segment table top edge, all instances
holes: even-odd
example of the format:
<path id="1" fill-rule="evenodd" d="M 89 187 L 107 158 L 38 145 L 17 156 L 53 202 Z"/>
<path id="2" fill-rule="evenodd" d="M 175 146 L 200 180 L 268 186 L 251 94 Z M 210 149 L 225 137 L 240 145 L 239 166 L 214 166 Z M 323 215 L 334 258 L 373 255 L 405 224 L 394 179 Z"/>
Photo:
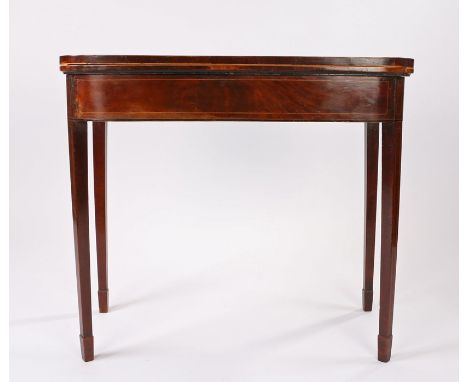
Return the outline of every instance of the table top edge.
<path id="1" fill-rule="evenodd" d="M 401 76 L 407 76 L 414 72 L 414 60 L 410 58 L 394 57 L 316 57 L 294 56 L 154 56 L 132 55 L 62 55 L 60 59 L 60 70 L 66 74 L 95 73 L 109 74 L 123 72 L 136 73 L 156 71 L 162 73 L 171 73 L 196 71 L 200 73 L 225 72 L 252 72 L 270 74 L 283 72 L 320 73 L 352 73 L 365 75 L 382 74 Z"/>

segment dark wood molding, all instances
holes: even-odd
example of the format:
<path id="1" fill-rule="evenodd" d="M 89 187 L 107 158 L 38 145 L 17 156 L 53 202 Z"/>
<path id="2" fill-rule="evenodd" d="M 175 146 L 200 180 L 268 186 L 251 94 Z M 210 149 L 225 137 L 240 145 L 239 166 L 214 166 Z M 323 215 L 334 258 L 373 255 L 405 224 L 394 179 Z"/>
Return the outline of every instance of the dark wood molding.
<path id="1" fill-rule="evenodd" d="M 372 57 L 298 57 L 276 56 L 140 56 L 111 56 L 87 55 L 70 56 L 60 56 L 60 69 L 66 73 L 86 73 L 105 74 L 130 72 L 134 74 L 139 73 L 165 73 L 228 74 L 232 75 L 245 73 L 262 75 L 301 74 L 346 74 L 407 76 L 413 72 L 414 59 L 406 58 Z"/>

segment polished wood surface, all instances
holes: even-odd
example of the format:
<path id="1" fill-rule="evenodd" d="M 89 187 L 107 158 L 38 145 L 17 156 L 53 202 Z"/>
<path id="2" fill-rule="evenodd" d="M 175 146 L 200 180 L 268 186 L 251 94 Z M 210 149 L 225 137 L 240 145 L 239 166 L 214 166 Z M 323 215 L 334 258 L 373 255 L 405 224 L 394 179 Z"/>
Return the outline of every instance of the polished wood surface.
<path id="1" fill-rule="evenodd" d="M 284 121 L 379 121 L 392 120 L 396 117 L 394 99 L 396 88 L 395 80 L 387 77 L 339 76 L 259 76 L 211 77 L 207 78 L 199 75 L 189 77 L 144 75 L 133 76 L 129 75 L 84 75 L 72 77 L 74 92 L 74 105 L 73 116 L 80 119 L 113 121 L 120 120 L 241 120 Z"/>
<path id="2" fill-rule="evenodd" d="M 108 287 L 107 254 L 107 221 L 106 192 L 107 170 L 106 166 L 107 146 L 107 126 L 106 122 L 93 122 L 93 154 L 94 176 L 95 223 L 96 231 L 97 266 L 98 276 L 98 291 L 99 311 L 102 313 L 107 313 L 108 309 L 109 291 Z"/>
<path id="3" fill-rule="evenodd" d="M 381 224 L 381 262 L 380 285 L 380 308 L 379 325 L 378 348 L 378 360 L 385 362 L 389 361 L 391 356 L 393 316 L 395 288 L 399 212 L 400 188 L 401 153 L 402 137 L 402 121 L 396 121 L 382 124 L 382 201 Z"/>
<path id="4" fill-rule="evenodd" d="M 117 56 L 61 56 L 60 68 L 67 76 L 67 100 L 72 198 L 82 358 L 89 362 L 94 356 L 91 310 L 87 144 L 87 121 L 93 121 L 94 187 L 99 310 L 106 313 L 109 309 L 107 259 L 106 185 L 107 121 L 162 120 L 224 120 L 365 122 L 365 200 L 363 310 L 372 311 L 379 143 L 379 124 L 382 132 L 382 189 L 380 302 L 378 346 L 378 359 L 386 363 L 391 356 L 398 228 L 404 79 L 413 72 L 413 60 L 408 58 L 287 57 Z"/>
<path id="5" fill-rule="evenodd" d="M 365 129 L 365 205 L 364 254 L 364 277 L 362 295 L 362 303 L 364 311 L 372 311 L 373 295 L 374 260 L 375 246 L 376 214 L 377 198 L 378 164 L 379 140 L 379 123 L 367 123 Z"/>
<path id="6" fill-rule="evenodd" d="M 410 75 L 413 71 L 413 59 L 407 58 L 372 57 L 316 57 L 240 56 L 236 57 L 214 56 L 136 56 L 129 55 L 122 56 L 77 55 L 79 56 L 60 56 L 60 68 L 63 72 L 80 74 L 87 73 L 105 74 L 130 72 L 134 73 L 184 73 L 195 74 L 199 73 L 226 74 L 258 73 L 264 75 L 293 74 L 312 74 L 316 73 L 323 74 L 329 73 L 336 74 L 344 74 L 348 73 L 369 75 Z"/>
<path id="7" fill-rule="evenodd" d="M 87 123 L 83 121 L 69 120 L 68 128 L 69 142 L 70 173 L 71 185 L 73 221 L 75 248 L 76 270 L 78 294 L 78 300 L 80 324 L 80 335 L 81 349 L 83 360 L 88 361 L 94 359 L 92 321 L 90 267 L 89 219 L 88 198 L 88 176 L 87 139 Z"/>

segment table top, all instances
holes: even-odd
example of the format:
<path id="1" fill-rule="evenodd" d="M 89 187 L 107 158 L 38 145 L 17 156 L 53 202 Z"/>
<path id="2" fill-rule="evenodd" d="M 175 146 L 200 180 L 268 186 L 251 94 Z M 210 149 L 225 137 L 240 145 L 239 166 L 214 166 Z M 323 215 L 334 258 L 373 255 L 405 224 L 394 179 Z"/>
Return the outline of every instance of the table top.
<path id="1" fill-rule="evenodd" d="M 60 57 L 60 71 L 69 74 L 115 74 L 136 73 L 175 74 L 219 74 L 280 75 L 342 74 L 365 75 L 407 76 L 413 73 L 414 60 L 409 58 L 373 57 L 315 57 L 259 56 L 154 56 L 132 55 L 65 55 Z"/>

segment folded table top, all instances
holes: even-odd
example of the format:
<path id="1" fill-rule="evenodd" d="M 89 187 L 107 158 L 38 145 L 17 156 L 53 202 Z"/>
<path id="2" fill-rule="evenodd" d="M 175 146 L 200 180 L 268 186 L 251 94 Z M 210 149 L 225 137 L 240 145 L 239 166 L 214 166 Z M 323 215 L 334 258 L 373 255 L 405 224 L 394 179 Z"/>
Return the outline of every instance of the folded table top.
<path id="1" fill-rule="evenodd" d="M 407 58 L 372 57 L 312 57 L 262 56 L 153 56 L 131 55 L 80 55 L 74 56 L 66 55 L 60 57 L 60 70 L 67 74 L 127 74 L 131 73 L 140 74 L 148 73 L 155 74 L 198 74 L 215 75 L 220 74 L 227 75 L 292 75 L 343 74 L 373 76 L 407 76 L 413 73 L 413 59 Z"/>

